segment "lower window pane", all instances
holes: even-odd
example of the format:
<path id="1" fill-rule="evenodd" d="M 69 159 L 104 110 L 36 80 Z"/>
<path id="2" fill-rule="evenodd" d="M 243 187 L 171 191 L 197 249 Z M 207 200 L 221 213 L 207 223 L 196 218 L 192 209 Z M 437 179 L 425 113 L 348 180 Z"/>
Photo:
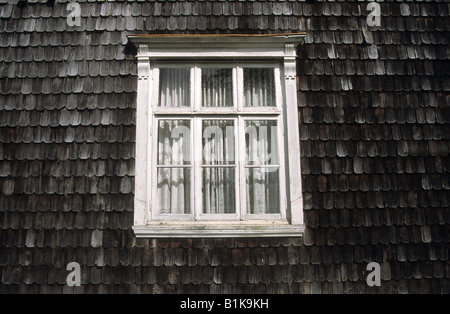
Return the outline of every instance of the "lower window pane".
<path id="1" fill-rule="evenodd" d="M 280 213 L 279 169 L 280 168 L 275 167 L 265 168 L 246 168 L 246 207 L 249 214 L 269 214 Z"/>
<path id="2" fill-rule="evenodd" d="M 191 176 L 190 168 L 158 168 L 157 185 L 157 214 L 190 214 L 191 211 L 190 206 L 191 203 L 190 198 L 190 174 Z"/>
<path id="3" fill-rule="evenodd" d="M 203 120 L 202 125 L 203 143 L 202 141 L 203 153 L 203 165 L 222 165 L 226 164 L 229 165 L 235 163 L 235 155 L 234 120 Z"/>
<path id="4" fill-rule="evenodd" d="M 158 165 L 186 165 L 190 164 L 190 120 L 162 120 L 161 118 L 158 122 Z"/>
<path id="5" fill-rule="evenodd" d="M 246 120 L 245 123 L 246 157 L 245 162 L 250 165 L 279 165 L 278 150 L 278 129 L 276 120 Z"/>
<path id="6" fill-rule="evenodd" d="M 206 167 L 208 168 L 203 168 L 202 193 L 203 191 L 202 212 L 208 214 L 236 213 L 235 200 L 235 169 L 230 167 Z"/>

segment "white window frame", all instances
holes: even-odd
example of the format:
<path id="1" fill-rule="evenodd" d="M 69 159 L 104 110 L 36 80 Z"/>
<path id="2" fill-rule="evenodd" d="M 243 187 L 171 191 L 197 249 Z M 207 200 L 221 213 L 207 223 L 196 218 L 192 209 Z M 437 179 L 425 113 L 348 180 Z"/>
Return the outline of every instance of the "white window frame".
<path id="1" fill-rule="evenodd" d="M 138 47 L 137 62 L 138 79 L 137 94 L 136 152 L 134 224 L 133 229 L 137 237 L 162 238 L 172 238 L 189 237 L 193 238 L 301 236 L 304 230 L 301 179 L 296 77 L 296 47 L 304 37 L 304 33 L 296 34 L 264 35 L 128 35 L 129 39 Z M 190 121 L 195 133 L 202 132 L 198 129 L 202 122 L 193 122 L 208 114 L 223 115 L 223 119 L 234 119 L 237 123 L 238 132 L 244 132 L 243 120 L 274 119 L 280 124 L 278 128 L 284 131 L 279 134 L 280 183 L 281 214 L 251 214 L 243 215 L 237 219 L 226 219 L 231 214 L 202 214 L 208 219 L 186 220 L 183 214 L 175 218 L 170 215 L 166 217 L 155 216 L 152 210 L 152 201 L 155 197 L 156 189 L 154 185 L 156 178 L 156 151 L 154 143 L 157 133 L 157 118 L 177 119 L 172 114 L 183 114 L 183 110 Z M 233 85 L 234 107 L 215 108 L 211 109 L 194 106 L 187 108 L 166 108 L 156 107 L 158 88 L 158 67 L 176 64 L 184 65 L 178 60 L 186 60 L 185 64 L 195 64 L 190 70 L 196 80 L 200 80 L 198 66 L 196 60 L 211 62 L 211 66 L 231 64 L 233 70 Z M 240 66 L 241 61 L 243 67 L 260 67 L 271 62 L 284 79 L 275 84 L 277 95 L 277 106 L 262 108 L 243 108 L 243 99 L 236 99 L 244 94 L 237 90 L 241 87 L 235 82 L 242 81 L 243 70 Z M 235 171 L 242 171 L 244 166 L 240 163 L 245 155 L 245 143 L 236 143 L 238 158 Z M 241 190 L 236 191 L 237 202 L 243 204 L 244 175 L 235 175 L 240 181 Z M 198 201 L 192 200 L 191 211 L 198 213 L 202 198 Z M 197 176 L 191 180 L 191 188 L 201 186 L 201 176 Z M 193 95 L 196 89 L 191 89 L 191 101 L 199 95 Z M 247 110 L 248 116 L 242 116 Z M 197 158 L 191 158 L 193 163 Z M 193 135 L 191 131 L 191 144 Z"/>

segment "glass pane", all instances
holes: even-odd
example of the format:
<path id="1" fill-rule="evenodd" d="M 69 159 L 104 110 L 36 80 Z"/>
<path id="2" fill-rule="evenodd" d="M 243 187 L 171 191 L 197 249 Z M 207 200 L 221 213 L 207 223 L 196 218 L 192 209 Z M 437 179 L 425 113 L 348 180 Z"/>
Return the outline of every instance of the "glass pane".
<path id="1" fill-rule="evenodd" d="M 203 165 L 225 165 L 234 164 L 235 160 L 234 155 L 235 155 L 234 120 L 202 120 L 202 129 Z"/>
<path id="2" fill-rule="evenodd" d="M 265 214 L 280 213 L 280 202 L 279 179 L 279 168 L 277 167 L 265 168 L 246 168 L 246 207 L 249 214 Z"/>
<path id="3" fill-rule="evenodd" d="M 235 171 L 234 167 L 207 167 L 203 169 L 203 174 L 202 185 L 203 199 L 202 212 L 211 214 L 214 213 L 236 213 L 235 204 Z"/>
<path id="4" fill-rule="evenodd" d="M 158 168 L 157 175 L 157 214 L 190 214 L 190 168 Z"/>
<path id="5" fill-rule="evenodd" d="M 273 68 L 243 68 L 244 76 L 244 107 L 275 107 L 276 105 L 274 70 Z"/>
<path id="6" fill-rule="evenodd" d="M 158 165 L 185 165 L 190 164 L 190 120 L 158 120 Z"/>
<path id="7" fill-rule="evenodd" d="M 190 68 L 162 68 L 158 71 L 160 72 L 159 83 L 159 99 L 158 106 L 163 107 L 190 107 Z"/>
<path id="8" fill-rule="evenodd" d="M 202 107 L 233 107 L 232 90 L 232 69 L 220 69 L 202 68 Z"/>
<path id="9" fill-rule="evenodd" d="M 245 164 L 252 165 L 279 165 L 278 148 L 278 129 L 276 120 L 246 120 L 245 123 L 246 156 Z"/>

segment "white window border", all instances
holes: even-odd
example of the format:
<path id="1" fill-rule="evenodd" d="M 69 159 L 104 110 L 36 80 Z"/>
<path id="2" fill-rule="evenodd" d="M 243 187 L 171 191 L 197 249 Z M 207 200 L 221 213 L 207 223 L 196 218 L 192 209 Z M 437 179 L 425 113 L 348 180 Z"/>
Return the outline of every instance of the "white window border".
<path id="1" fill-rule="evenodd" d="M 137 60 L 138 83 L 137 88 L 136 152 L 134 224 L 133 229 L 136 237 L 155 238 L 187 238 L 248 237 L 291 237 L 302 236 L 304 231 L 300 160 L 300 146 L 298 122 L 296 72 L 296 47 L 303 39 L 306 33 L 262 35 L 128 35 L 129 39 L 138 47 Z M 287 200 L 286 215 L 289 221 L 252 220 L 246 221 L 185 221 L 173 220 L 165 222 L 152 220 L 150 211 L 152 198 L 151 183 L 153 177 L 151 165 L 151 139 L 153 131 L 151 110 L 153 85 L 151 63 L 158 60 L 199 59 L 250 60 L 281 61 L 284 93 L 283 105 L 285 109 L 282 114 L 286 132 L 285 137 L 285 173 L 287 177 L 286 196 Z"/>

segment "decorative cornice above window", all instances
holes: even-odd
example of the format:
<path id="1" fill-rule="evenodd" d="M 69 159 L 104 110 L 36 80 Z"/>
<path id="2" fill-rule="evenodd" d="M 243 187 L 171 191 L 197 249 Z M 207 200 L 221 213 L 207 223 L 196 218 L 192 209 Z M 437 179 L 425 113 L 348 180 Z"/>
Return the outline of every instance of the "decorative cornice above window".
<path id="1" fill-rule="evenodd" d="M 246 35 L 247 34 L 221 35 L 128 35 L 129 40 L 137 46 L 138 50 L 137 57 L 164 58 L 191 58 L 194 52 L 197 57 L 209 58 L 222 57 L 239 58 L 260 58 L 295 57 L 295 47 L 302 42 L 306 33 L 292 33 L 290 34 Z"/>

